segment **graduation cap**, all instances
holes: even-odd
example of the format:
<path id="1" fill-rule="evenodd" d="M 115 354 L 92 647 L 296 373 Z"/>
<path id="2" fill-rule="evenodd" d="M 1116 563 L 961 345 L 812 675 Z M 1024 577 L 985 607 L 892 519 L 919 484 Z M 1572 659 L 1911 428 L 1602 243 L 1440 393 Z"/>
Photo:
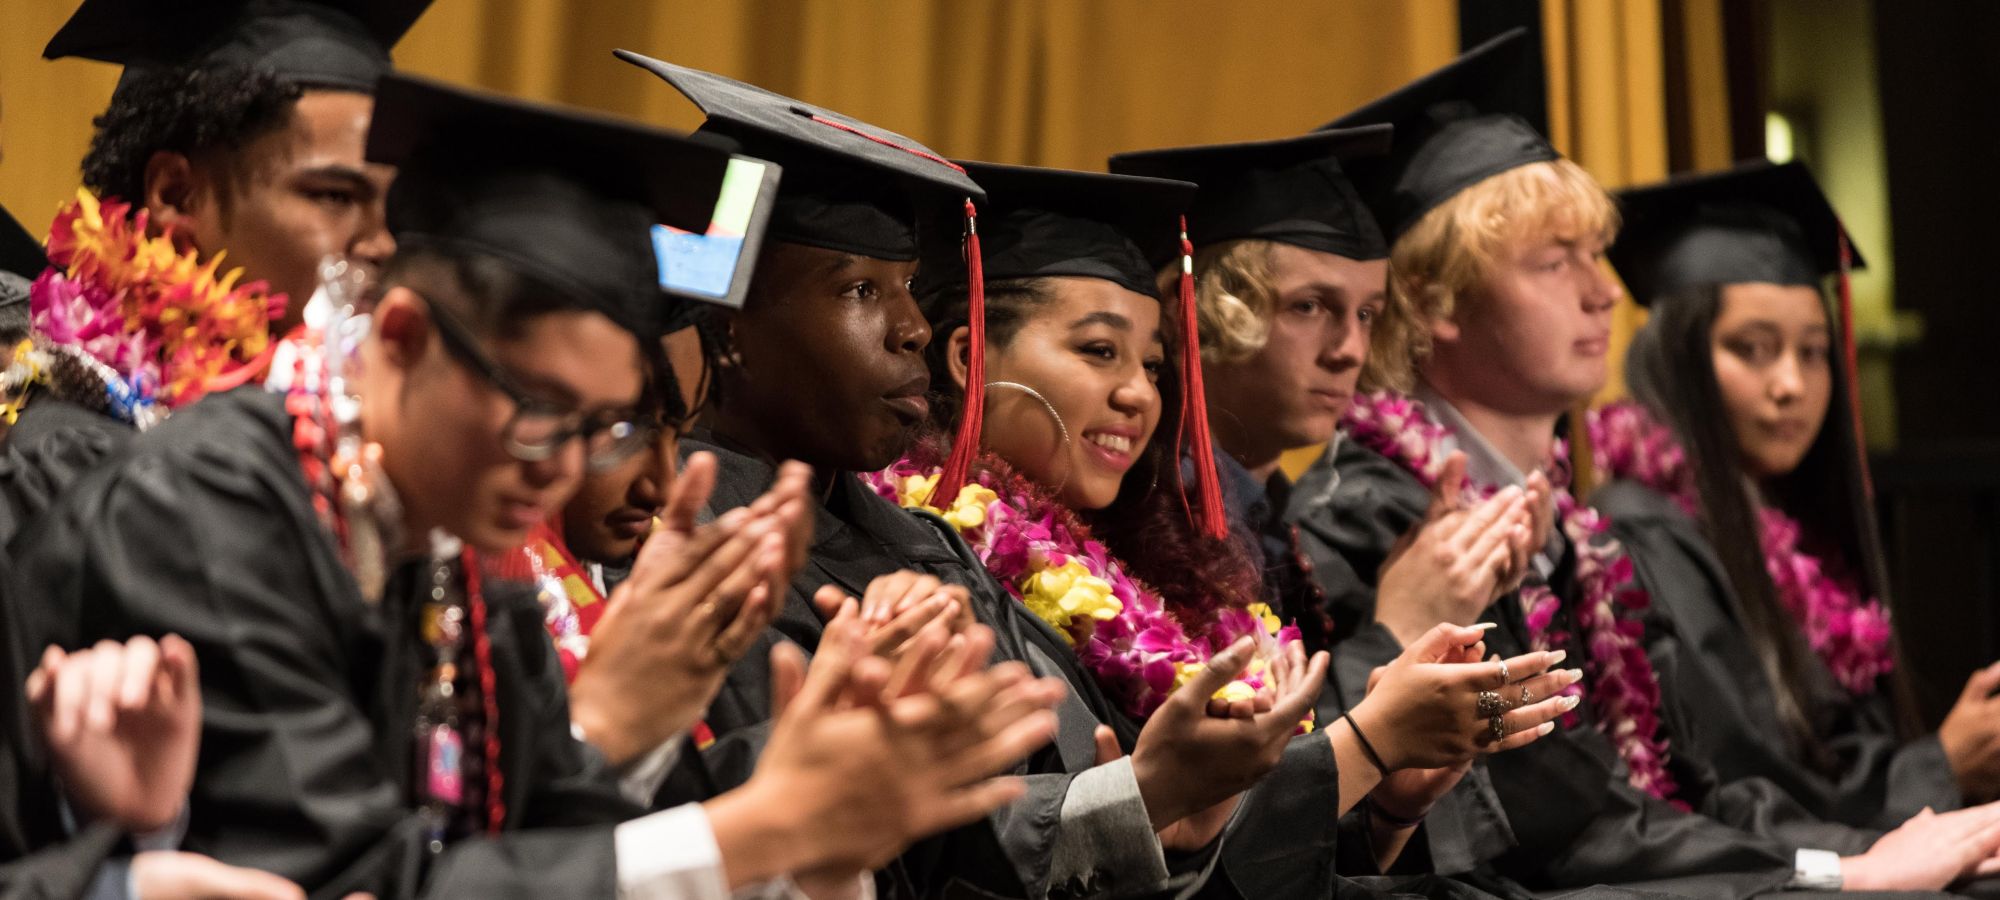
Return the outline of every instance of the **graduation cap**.
<path id="1" fill-rule="evenodd" d="M 926 208 L 957 208 L 968 199 L 984 200 L 984 192 L 956 164 L 909 138 L 853 118 L 717 74 L 681 66 L 622 49 L 614 55 L 661 78 L 695 104 L 708 117 L 700 131 L 724 134 L 738 142 L 746 154 L 774 161 L 786 169 L 768 232 L 772 239 L 887 260 L 907 261 L 917 258 L 916 216 Z"/>
<path id="2" fill-rule="evenodd" d="M 1720 172 L 1687 176 L 1618 192 L 1624 225 L 1608 256 L 1638 303 L 1645 305 L 1689 287 L 1708 284 L 1759 283 L 1821 287 L 1825 277 L 1842 271 L 1844 246 L 1847 270 L 1864 267 L 1824 193 L 1803 163 L 1751 162 Z"/>
<path id="3" fill-rule="evenodd" d="M 1358 161 L 1348 170 L 1392 243 L 1432 209 L 1481 180 L 1515 168 L 1560 157 L 1544 136 L 1519 113 L 1519 99 L 1542 91 L 1542 73 L 1528 56 L 1528 30 L 1518 27 L 1484 43 L 1443 66 L 1325 125 L 1321 130 L 1385 123 L 1395 126 L 1395 149 L 1379 160 Z"/>
<path id="4" fill-rule="evenodd" d="M 732 153 L 721 138 L 683 135 L 576 110 L 475 92 L 407 75 L 388 73 L 378 86 L 366 158 L 401 167 L 388 198 L 387 221 L 401 248 L 434 247 L 494 257 L 601 312 L 646 341 L 656 339 L 681 302 L 662 293 L 653 235 L 655 224 L 700 233 L 708 227 Z"/>
<path id="5" fill-rule="evenodd" d="M 1386 258 L 1389 249 L 1374 219 L 1342 167 L 1342 161 L 1380 156 L 1390 149 L 1392 125 L 1376 125 L 1323 131 L 1296 138 L 1162 149 L 1121 153 L 1109 158 L 1111 172 L 1195 181 L 1202 186 L 1190 212 L 1190 236 L 1198 247 L 1244 238 L 1270 240 L 1359 260 Z"/>
<path id="6" fill-rule="evenodd" d="M 220 64 L 268 72 L 291 84 L 369 92 L 390 66 L 389 52 L 428 7 L 429 0 L 107 0 L 85 0 L 44 48 L 44 58 L 82 57 L 126 66 L 122 84 L 136 73 L 180 65 Z"/>
<path id="7" fill-rule="evenodd" d="M 1136 293 L 1155 296 L 1158 271 L 1180 253 L 1178 223 L 1196 194 L 1196 185 L 1182 181 L 965 161 L 958 164 L 989 194 L 979 222 L 984 275 L 988 281 L 1060 276 L 1085 276 L 1109 281 Z M 922 258 L 917 293 L 928 297 L 945 285 L 966 283 L 966 269 L 962 255 L 930 242 Z"/>

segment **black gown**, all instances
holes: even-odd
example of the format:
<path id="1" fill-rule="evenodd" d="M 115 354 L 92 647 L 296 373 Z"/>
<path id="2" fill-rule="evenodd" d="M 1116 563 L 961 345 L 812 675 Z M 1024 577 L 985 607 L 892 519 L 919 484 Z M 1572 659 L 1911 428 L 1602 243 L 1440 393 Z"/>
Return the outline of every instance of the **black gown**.
<path id="1" fill-rule="evenodd" d="M 7 545 L 55 502 L 70 483 L 122 449 L 136 433 L 130 426 L 75 404 L 45 394 L 32 397 L 0 445 L 0 546 Z"/>
<path id="2" fill-rule="evenodd" d="M 31 661 L 40 655 L 30 651 L 15 623 L 15 608 L 10 601 L 0 603 L 0 677 L 6 680 L 0 692 L 0 812 L 0 898 L 7 900 L 68 900 L 82 896 L 101 864 L 124 846 L 124 833 L 106 824 L 89 825 L 75 835 L 66 833 L 59 808 L 58 791 L 33 728 L 22 689 Z"/>
<path id="3" fill-rule="evenodd" d="M 1632 787 L 1611 743 L 1595 728 L 1561 729 L 1525 748 L 1487 757 L 1429 818 L 1428 853 L 1441 873 L 1499 876 L 1539 893 L 1603 884 L 1697 896 L 1742 897 L 1779 889 L 1791 879 L 1796 848 L 1803 846 L 1852 854 L 1866 848 L 1875 835 L 1815 821 L 1767 784 L 1717 787 L 1714 777 L 1676 756 L 1673 774 L 1697 812 L 1685 813 Z M 1382 564 L 1402 534 L 1421 520 L 1429 504 L 1428 492 L 1407 469 L 1344 439 L 1297 482 L 1287 512 L 1332 618 L 1346 627 L 1336 648 L 1333 684 L 1322 700 L 1322 719 L 1363 697 L 1368 673 L 1401 653 L 1395 638 L 1372 620 L 1374 584 Z M 1507 657 L 1528 650 L 1528 635 L 1517 594 L 1490 606 L 1483 619 L 1498 624 L 1486 637 L 1491 651 Z M 1573 581 L 1574 555 L 1566 549 L 1548 582 L 1562 596 Z M 1571 642 L 1567 666 L 1579 666 L 1586 658 L 1583 645 Z M 1586 703 L 1577 712 L 1589 719 Z"/>
<path id="4" fill-rule="evenodd" d="M 178 633 L 192 643 L 200 660 L 204 706 L 201 756 L 184 849 L 291 878 L 319 897 L 366 891 L 380 898 L 613 896 L 616 888 L 612 825 L 641 812 L 621 798 L 595 752 L 571 738 L 564 683 L 532 592 L 495 582 L 486 589 L 499 712 L 508 830 L 499 837 L 456 841 L 432 860 L 411 791 L 420 650 L 416 613 L 423 564 L 404 566 L 392 576 L 379 606 L 364 600 L 314 511 L 296 460 L 283 397 L 253 386 L 209 397 L 135 440 L 125 455 L 82 478 L 17 546 L 16 595 L 40 598 L 25 610 L 30 640 L 79 647 L 101 638 Z"/>
<path id="5" fill-rule="evenodd" d="M 1011 598 L 949 527 L 935 517 L 907 512 L 882 499 L 849 473 L 834 474 L 825 502 L 816 506 L 814 541 L 807 564 L 794 583 L 771 633 L 812 650 L 824 625 L 809 600 L 821 585 L 834 584 L 859 597 L 873 578 L 902 568 L 925 572 L 971 590 L 977 616 L 996 633 L 996 658 L 1026 661 L 1039 675 L 1063 678 L 1071 690 L 1059 708 L 1058 738 L 1021 767 L 1028 777 L 1029 795 L 991 818 L 990 826 L 1003 850 L 964 834 L 954 835 L 943 851 L 935 841 L 912 850 L 914 869 L 948 873 L 947 883 L 966 882 L 992 892 L 1035 897 L 1115 895 L 1121 888 L 1107 872 L 1050 885 L 1047 875 L 1070 779 L 1095 764 L 1093 731 L 1099 723 L 1111 725 L 1129 752 L 1139 726 L 1117 711 L 1062 638 Z M 1276 771 L 1254 788 L 1224 834 L 1219 853 L 1167 854 L 1173 885 L 1184 888 L 1197 884 L 1204 897 L 1328 896 L 1368 891 L 1334 874 L 1338 825 L 1328 811 L 1339 787 L 1334 757 L 1322 733 L 1293 740 Z M 722 736 L 708 758 L 724 758 L 740 769 L 755 757 L 727 736 L 732 730 L 756 734 L 756 724 L 768 716 L 767 643 L 740 661 L 711 710 L 710 725 Z M 776 474 L 768 463 L 720 442 L 684 441 L 683 452 L 714 452 L 722 466 L 711 510 L 720 511 L 747 504 L 766 489 Z"/>
<path id="6" fill-rule="evenodd" d="M 1598 489 L 1590 502 L 1610 518 L 1612 533 L 1624 544 L 1641 579 L 1649 585 L 1673 585 L 1673 590 L 1655 590 L 1647 619 L 1647 652 L 1662 680 L 1666 717 L 1679 737 L 1675 753 L 1701 759 L 1723 779 L 1766 778 L 1817 817 L 1864 827 L 1892 829 L 1927 806 L 1942 812 L 1964 804 L 1936 733 L 1906 742 L 1899 738 L 1886 689 L 1860 698 L 1845 691 L 1817 655 L 1806 649 L 1808 682 L 1798 687 L 1824 761 L 1809 761 L 1780 724 L 1771 684 L 1743 627 L 1741 608 L 1727 576 L 1696 521 L 1671 498 L 1631 481 L 1618 481 Z"/>

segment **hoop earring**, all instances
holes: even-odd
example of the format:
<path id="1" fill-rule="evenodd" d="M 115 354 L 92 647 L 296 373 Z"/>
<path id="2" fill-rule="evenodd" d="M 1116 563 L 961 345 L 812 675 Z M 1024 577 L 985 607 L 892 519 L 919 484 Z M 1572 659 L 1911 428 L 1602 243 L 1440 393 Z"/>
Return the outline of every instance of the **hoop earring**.
<path id="1" fill-rule="evenodd" d="M 1022 383 L 1007 381 L 990 381 L 985 386 L 988 390 L 998 387 L 1012 388 L 1023 392 L 1041 403 L 1057 424 L 1062 442 L 1059 450 L 1065 453 L 1069 448 L 1071 439 L 1063 419 L 1054 407 L 1039 391 Z M 1059 494 L 1070 476 L 1070 467 L 1065 466 L 1062 482 L 1055 486 L 1051 491 Z"/>

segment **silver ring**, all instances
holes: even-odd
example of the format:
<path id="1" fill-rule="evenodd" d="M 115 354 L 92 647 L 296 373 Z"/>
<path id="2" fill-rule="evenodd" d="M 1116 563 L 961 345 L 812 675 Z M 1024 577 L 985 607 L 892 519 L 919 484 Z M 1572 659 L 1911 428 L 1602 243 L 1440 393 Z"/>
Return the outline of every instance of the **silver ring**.
<path id="1" fill-rule="evenodd" d="M 1501 683 L 1504 686 L 1512 681 L 1509 666 L 1505 659 L 1498 660 Z"/>
<path id="2" fill-rule="evenodd" d="M 1497 692 L 1489 691 L 1481 691 L 1476 694 L 1477 714 L 1482 717 L 1491 717 L 1495 719 L 1506 710 L 1505 703 Z"/>
<path id="3" fill-rule="evenodd" d="M 1524 687 L 1521 694 L 1520 705 L 1525 706 L 1533 702 L 1534 696 L 1531 689 Z"/>
<path id="4" fill-rule="evenodd" d="M 1493 715 L 1490 720 L 1491 731 L 1493 740 L 1497 742 L 1505 739 L 1508 735 L 1503 715 Z"/>

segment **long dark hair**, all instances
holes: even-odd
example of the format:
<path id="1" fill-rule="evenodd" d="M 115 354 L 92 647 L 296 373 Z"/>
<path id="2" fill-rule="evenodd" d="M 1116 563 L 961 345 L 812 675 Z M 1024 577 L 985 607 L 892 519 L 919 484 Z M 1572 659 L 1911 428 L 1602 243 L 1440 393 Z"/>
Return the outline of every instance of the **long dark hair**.
<path id="1" fill-rule="evenodd" d="M 1183 489 L 1173 438 L 1180 426 L 1181 389 L 1177 366 L 1171 364 L 1185 345 L 1175 325 L 1176 316 L 1162 316 L 1170 362 L 1159 374 L 1162 416 L 1139 460 L 1126 475 L 1113 502 L 1102 510 L 1074 510 L 1133 576 L 1155 589 L 1191 634 L 1199 634 L 1213 618 L 1208 614 L 1220 606 L 1241 606 L 1263 599 L 1261 576 L 1244 547 L 1233 538 L 1217 539 L 1201 533 L 1188 514 L 1194 500 Z M 931 292 L 921 299 L 935 335 L 926 353 L 932 376 L 932 440 L 947 442 L 955 430 L 963 398 L 950 371 L 949 336 L 969 321 L 967 296 L 962 285 Z M 1006 347 L 1032 315 L 1054 299 L 1051 286 L 1040 278 L 988 282 L 985 295 L 988 346 Z"/>
<path id="2" fill-rule="evenodd" d="M 1635 335 L 1626 359 L 1627 380 L 1635 397 L 1679 436 L 1699 497 L 1697 517 L 1739 600 L 1749 637 L 1765 667 L 1780 718 L 1805 758 L 1826 771 L 1835 764 L 1816 737 L 1802 688 L 1808 682 L 1812 650 L 1782 604 L 1766 567 L 1755 500 L 1750 494 L 1712 362 L 1712 332 L 1722 305 L 1723 286 L 1709 283 L 1655 300 L 1648 324 Z M 1859 561 L 1844 573 L 1869 593 L 1887 602 L 1886 580 L 1875 520 L 1864 490 L 1862 447 L 1853 425 L 1844 356 L 1830 353 L 1833 387 L 1825 420 L 1797 468 L 1764 484 L 1769 502 L 1802 523 L 1807 548 L 1830 566 Z"/>

